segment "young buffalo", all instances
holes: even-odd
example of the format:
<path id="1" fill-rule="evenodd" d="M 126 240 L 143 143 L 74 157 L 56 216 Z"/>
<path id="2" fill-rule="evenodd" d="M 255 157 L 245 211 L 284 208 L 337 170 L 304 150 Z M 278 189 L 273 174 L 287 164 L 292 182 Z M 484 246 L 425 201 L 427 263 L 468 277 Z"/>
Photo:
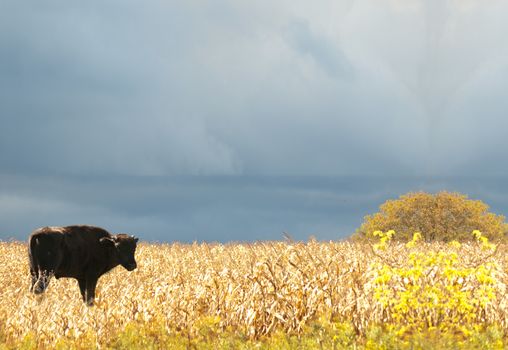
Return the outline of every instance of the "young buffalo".
<path id="1" fill-rule="evenodd" d="M 98 280 L 103 274 L 120 265 L 129 271 L 134 270 L 137 266 L 135 259 L 136 244 L 139 238 L 125 234 L 112 235 L 104 229 L 97 227 L 83 225 L 79 226 L 55 227 L 46 227 L 35 230 L 29 237 L 29 247 L 30 271 L 32 278 L 30 291 L 36 294 L 42 294 L 47 287 L 52 276 L 57 278 L 66 277 L 77 279 L 83 300 L 87 305 L 92 306 L 94 302 L 96 285 Z"/>

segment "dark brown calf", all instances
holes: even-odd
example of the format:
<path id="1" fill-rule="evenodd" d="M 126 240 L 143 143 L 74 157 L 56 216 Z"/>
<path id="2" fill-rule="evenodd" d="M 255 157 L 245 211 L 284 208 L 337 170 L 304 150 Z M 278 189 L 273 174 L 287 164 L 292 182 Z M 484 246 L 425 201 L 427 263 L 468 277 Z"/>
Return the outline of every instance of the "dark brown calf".
<path id="1" fill-rule="evenodd" d="M 93 305 L 97 281 L 103 274 L 120 265 L 129 271 L 134 270 L 137 266 L 135 259 L 135 251 L 138 238 L 125 234 L 112 235 L 104 229 L 97 227 L 83 225 L 81 226 L 53 227 L 46 227 L 38 229 L 32 233 L 29 239 L 29 245 L 30 271 L 32 278 L 30 291 L 38 295 L 45 291 L 52 276 L 57 278 L 66 277 L 77 279 L 83 300 L 89 306 Z"/>

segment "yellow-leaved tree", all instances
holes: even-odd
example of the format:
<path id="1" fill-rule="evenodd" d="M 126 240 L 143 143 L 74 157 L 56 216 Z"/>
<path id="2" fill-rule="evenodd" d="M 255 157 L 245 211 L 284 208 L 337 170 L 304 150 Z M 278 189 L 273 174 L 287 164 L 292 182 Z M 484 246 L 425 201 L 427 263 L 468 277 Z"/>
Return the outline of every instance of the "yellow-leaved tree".
<path id="1" fill-rule="evenodd" d="M 415 232 L 420 232 L 424 241 L 449 241 L 456 240 L 460 241 L 471 240 L 471 234 L 472 230 L 478 230 L 491 240 L 499 240 L 505 238 L 508 233 L 508 226 L 505 222 L 505 216 L 490 213 L 488 205 L 479 200 L 471 200 L 464 194 L 443 191 L 435 194 L 422 192 L 410 193 L 403 195 L 397 200 L 388 200 L 380 206 L 379 212 L 365 217 L 364 222 L 354 235 L 354 238 L 372 238 L 375 231 L 383 231 L 393 230 L 397 233 L 395 239 L 403 241 L 410 241 Z"/>

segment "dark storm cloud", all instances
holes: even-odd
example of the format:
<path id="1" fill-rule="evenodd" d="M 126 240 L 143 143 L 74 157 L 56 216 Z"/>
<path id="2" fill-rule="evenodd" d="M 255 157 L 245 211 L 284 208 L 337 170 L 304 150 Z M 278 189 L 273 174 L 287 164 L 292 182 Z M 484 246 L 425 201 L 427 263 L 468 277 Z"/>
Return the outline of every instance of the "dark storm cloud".
<path id="1" fill-rule="evenodd" d="M 22 240 L 36 227 L 47 225 L 59 225 L 93 222 L 116 232 L 127 231 L 134 232 L 146 240 L 176 240 L 187 241 L 200 240 L 241 241 L 265 239 L 281 239 L 284 230 L 298 239 L 304 239 L 313 234 L 322 239 L 336 239 L 350 234 L 359 218 L 357 214 L 372 195 L 365 192 L 369 185 L 357 193 L 359 184 L 352 178 L 315 180 L 304 177 L 151 177 L 110 177 L 38 177 L 37 179 L 19 176 L 1 176 L 1 182 L 5 186 L 0 197 L 0 220 L 2 227 L 1 238 L 15 237 Z"/>
<path id="2" fill-rule="evenodd" d="M 508 187 L 504 178 L 491 178 L 365 177 L 262 177 L 215 176 L 211 177 L 78 177 L 29 177 L 4 175 L 0 177 L 2 188 L 0 196 L 0 239 L 25 239 L 32 230 L 40 226 L 91 223 L 102 226 L 114 232 L 128 232 L 137 234 L 145 241 L 233 241 L 280 240 L 284 231 L 297 240 L 307 240 L 311 235 L 321 240 L 335 240 L 347 237 L 359 227 L 365 215 L 375 213 L 382 202 L 410 191 L 423 190 L 433 192 L 444 190 L 466 192 L 473 199 L 480 199 L 491 205 L 491 211 L 500 214 L 508 214 Z"/>

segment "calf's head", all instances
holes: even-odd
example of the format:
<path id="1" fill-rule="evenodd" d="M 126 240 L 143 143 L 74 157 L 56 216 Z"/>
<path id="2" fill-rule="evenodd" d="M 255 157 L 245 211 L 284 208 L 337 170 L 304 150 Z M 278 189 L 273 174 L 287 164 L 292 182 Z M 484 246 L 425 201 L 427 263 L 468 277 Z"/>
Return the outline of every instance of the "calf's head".
<path id="1" fill-rule="evenodd" d="M 131 235 L 123 234 L 118 234 L 111 237 L 104 237 L 100 239 L 101 243 L 110 245 L 114 248 L 115 254 L 119 262 L 123 267 L 129 271 L 134 270 L 137 266 L 135 259 L 135 255 L 136 245 L 139 239 Z"/>

